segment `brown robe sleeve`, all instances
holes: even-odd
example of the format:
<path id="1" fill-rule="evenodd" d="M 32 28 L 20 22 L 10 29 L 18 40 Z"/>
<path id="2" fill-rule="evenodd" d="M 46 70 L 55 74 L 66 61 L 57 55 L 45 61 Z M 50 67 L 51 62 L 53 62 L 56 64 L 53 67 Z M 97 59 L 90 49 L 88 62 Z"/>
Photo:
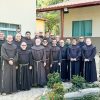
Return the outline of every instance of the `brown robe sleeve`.
<path id="1" fill-rule="evenodd" d="M 6 51 L 3 45 L 2 44 L 1 51 L 1 55 L 2 59 L 7 60 L 5 61 L 9 61 L 10 60 L 8 56 L 7 55 Z"/>
<path id="2" fill-rule="evenodd" d="M 46 52 L 44 48 L 43 51 L 43 55 L 44 53 L 43 58 L 44 63 L 46 63 Z"/>
<path id="3" fill-rule="evenodd" d="M 50 61 L 51 59 L 50 64 L 54 63 L 53 62 L 53 52 L 51 48 L 51 50 Z"/>
<path id="4" fill-rule="evenodd" d="M 16 47 L 15 57 L 13 59 L 14 62 L 17 62 L 18 60 L 18 54 L 17 49 Z"/>

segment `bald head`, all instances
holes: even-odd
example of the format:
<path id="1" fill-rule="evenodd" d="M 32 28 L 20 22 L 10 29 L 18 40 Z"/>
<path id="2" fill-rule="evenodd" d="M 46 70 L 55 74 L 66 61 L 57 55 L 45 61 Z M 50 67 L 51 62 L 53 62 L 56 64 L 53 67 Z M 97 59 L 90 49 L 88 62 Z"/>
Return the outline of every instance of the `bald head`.
<path id="1" fill-rule="evenodd" d="M 13 40 L 13 36 L 12 35 L 8 35 L 6 39 L 9 44 L 11 44 Z"/>

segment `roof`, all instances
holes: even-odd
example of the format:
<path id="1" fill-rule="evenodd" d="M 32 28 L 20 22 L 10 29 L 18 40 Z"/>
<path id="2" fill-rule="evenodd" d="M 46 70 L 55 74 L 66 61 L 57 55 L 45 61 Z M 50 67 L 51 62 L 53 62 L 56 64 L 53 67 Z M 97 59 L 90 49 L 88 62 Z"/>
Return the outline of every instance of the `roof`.
<path id="1" fill-rule="evenodd" d="M 43 12 L 50 11 L 59 10 L 65 8 L 71 9 L 74 8 L 84 7 L 91 6 L 100 5 L 100 0 L 71 0 L 69 1 L 68 1 L 60 3 L 53 5 L 41 8 L 37 8 L 37 10 L 35 11 L 39 12 Z"/>

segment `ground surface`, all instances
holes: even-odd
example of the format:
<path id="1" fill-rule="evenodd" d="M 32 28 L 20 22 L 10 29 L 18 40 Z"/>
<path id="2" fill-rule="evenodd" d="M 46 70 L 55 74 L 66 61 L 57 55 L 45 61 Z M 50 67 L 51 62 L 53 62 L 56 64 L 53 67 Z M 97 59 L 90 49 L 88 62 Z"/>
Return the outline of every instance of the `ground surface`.
<path id="1" fill-rule="evenodd" d="M 46 89 L 42 88 L 32 88 L 31 90 L 27 91 L 23 91 L 13 94 L 5 96 L 1 96 L 0 94 L 0 100 L 36 100 L 37 97 L 41 95 L 44 91 Z"/>

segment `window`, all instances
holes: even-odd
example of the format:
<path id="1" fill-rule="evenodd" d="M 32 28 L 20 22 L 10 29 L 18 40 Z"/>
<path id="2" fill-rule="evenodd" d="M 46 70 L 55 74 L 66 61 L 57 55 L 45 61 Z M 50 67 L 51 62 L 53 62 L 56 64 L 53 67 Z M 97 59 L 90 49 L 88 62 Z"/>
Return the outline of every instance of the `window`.
<path id="1" fill-rule="evenodd" d="M 73 21 L 72 24 L 72 36 L 76 37 L 81 36 L 92 36 L 92 20 L 85 20 L 81 21 Z"/>
<path id="2" fill-rule="evenodd" d="M 0 23 L 0 30 L 2 33 L 3 31 L 6 37 L 9 33 L 10 34 L 14 36 L 16 35 L 16 28 L 17 30 L 20 26 L 21 25 L 14 24 L 4 23 Z"/>

